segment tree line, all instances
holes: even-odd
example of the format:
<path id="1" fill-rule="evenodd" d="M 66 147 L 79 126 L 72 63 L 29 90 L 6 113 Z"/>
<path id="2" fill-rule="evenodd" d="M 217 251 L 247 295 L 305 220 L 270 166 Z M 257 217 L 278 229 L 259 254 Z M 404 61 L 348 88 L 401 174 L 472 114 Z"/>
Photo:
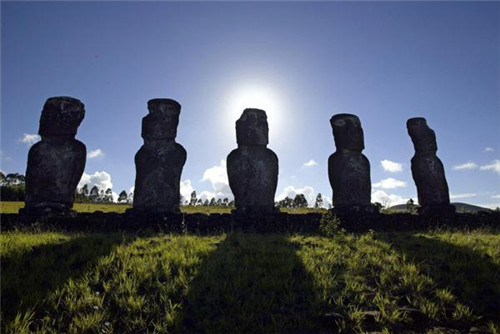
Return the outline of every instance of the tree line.
<path id="1" fill-rule="evenodd" d="M 25 175 L 17 173 L 4 174 L 0 171 L 0 187 L 1 191 L 0 198 L 3 201 L 25 201 Z M 90 188 L 90 184 L 86 184 L 75 192 L 75 203 L 114 203 L 113 193 L 111 188 L 105 189 L 100 189 L 95 185 Z M 181 196 L 180 205 L 197 206 L 234 206 L 234 200 L 229 200 L 229 198 L 207 198 L 203 199 L 198 197 L 196 191 L 193 191 L 188 199 Z M 304 208 L 310 206 L 304 194 L 296 194 L 294 198 L 287 197 L 279 201 L 274 202 L 277 208 Z M 133 200 L 133 192 L 128 193 L 124 190 L 118 194 L 117 202 L 123 204 L 131 204 Z M 318 193 L 315 200 L 314 208 L 323 208 L 323 198 L 321 193 Z"/>

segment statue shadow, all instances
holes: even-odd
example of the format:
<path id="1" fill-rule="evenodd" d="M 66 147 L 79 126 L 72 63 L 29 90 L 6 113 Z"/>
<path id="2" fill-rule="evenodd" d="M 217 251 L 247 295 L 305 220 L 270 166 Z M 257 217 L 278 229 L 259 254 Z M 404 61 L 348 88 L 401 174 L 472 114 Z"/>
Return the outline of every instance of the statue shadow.
<path id="1" fill-rule="evenodd" d="M 113 249 L 124 241 L 123 237 L 117 233 L 112 235 L 102 235 L 82 236 L 66 241 L 36 246 L 24 253 L 18 253 L 1 259 L 1 307 L 2 327 L 14 319 L 18 312 L 22 313 L 28 310 L 42 311 L 44 305 L 39 304 L 41 300 L 45 300 L 51 292 L 63 286 L 68 279 L 76 279 L 82 276 L 84 272 L 98 261 L 98 259 L 111 253 Z"/>
<path id="2" fill-rule="evenodd" d="M 316 332 L 322 325 L 320 316 L 321 303 L 315 292 L 314 281 L 295 252 L 298 248 L 288 240 L 285 235 L 257 235 L 236 233 L 227 235 L 226 240 L 220 243 L 217 248 L 201 265 L 198 276 L 191 283 L 184 304 L 180 332 L 196 333 L 205 332 L 217 333 L 226 332 L 282 332 L 286 333 L 301 332 Z"/>
<path id="3" fill-rule="evenodd" d="M 407 259 L 416 263 L 421 271 L 431 277 L 437 285 L 436 288 L 448 288 L 462 304 L 471 307 L 474 313 L 493 321 L 498 321 L 500 313 L 500 266 L 494 262 L 488 254 L 481 254 L 468 247 L 455 245 L 438 239 L 408 234 L 380 233 L 377 238 L 390 244 L 393 249 L 406 255 Z"/>

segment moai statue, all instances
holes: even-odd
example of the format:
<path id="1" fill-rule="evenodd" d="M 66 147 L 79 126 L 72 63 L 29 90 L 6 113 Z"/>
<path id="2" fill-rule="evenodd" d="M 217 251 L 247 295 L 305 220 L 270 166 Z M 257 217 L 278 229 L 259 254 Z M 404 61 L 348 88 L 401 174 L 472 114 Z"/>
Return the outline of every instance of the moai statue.
<path id="1" fill-rule="evenodd" d="M 337 151 L 329 157 L 328 166 L 329 179 L 333 193 L 332 200 L 333 198 L 334 212 L 341 214 L 369 214 L 377 212 L 370 203 L 371 197 L 371 190 L 370 167 L 369 161 L 362 153 L 364 147 L 364 136 L 360 121 L 357 116 L 350 114 L 337 114 L 330 119 Z"/>
<path id="2" fill-rule="evenodd" d="M 449 191 L 445 176 L 443 164 L 436 155 L 437 147 L 435 132 L 428 126 L 425 118 L 412 118 L 407 121 L 408 133 L 413 143 L 415 151 L 415 155 L 411 160 L 411 165 L 412 175 L 417 188 L 418 199 L 420 207 L 418 213 L 424 215 L 434 214 L 445 215 L 453 214 L 456 208 L 450 204 Z"/>
<path id="3" fill-rule="evenodd" d="M 235 198 L 236 214 L 264 215 L 278 212 L 274 206 L 274 200 L 277 187 L 278 175 L 278 159 L 275 153 L 271 150 L 267 148 L 269 128 L 268 130 L 267 116 L 264 110 L 256 109 L 245 109 L 239 120 L 236 121 L 236 133 L 238 148 L 232 151 L 227 158 L 227 169 L 229 184 Z"/>
<path id="4" fill-rule="evenodd" d="M 142 119 L 142 136 L 144 143 L 135 156 L 136 174 L 133 207 L 133 211 L 160 214 L 178 213 L 180 200 L 180 182 L 182 170 L 187 156 L 185 149 L 175 141 L 181 105 L 173 99 L 153 99 L 148 101 L 149 114 Z"/>
<path id="5" fill-rule="evenodd" d="M 86 160 L 86 146 L 81 142 L 75 139 L 78 127 L 84 118 L 85 112 L 84 105 L 80 100 L 69 97 L 51 97 L 45 102 L 40 120 L 39 131 L 41 141 L 32 146 L 29 151 L 26 175 L 26 185 L 25 208 L 19 211 L 30 215 L 40 215 L 52 213 L 66 214 L 71 213 L 75 197 L 76 188 L 84 171 Z"/>

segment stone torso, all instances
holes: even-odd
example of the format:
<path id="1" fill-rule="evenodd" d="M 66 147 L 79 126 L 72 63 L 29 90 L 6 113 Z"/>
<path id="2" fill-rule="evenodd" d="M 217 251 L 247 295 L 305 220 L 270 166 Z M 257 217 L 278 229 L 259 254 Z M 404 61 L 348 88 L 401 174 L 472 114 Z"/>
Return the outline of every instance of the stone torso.
<path id="1" fill-rule="evenodd" d="M 227 163 L 229 184 L 235 197 L 235 204 L 237 208 L 247 206 L 274 207 L 274 193 L 275 195 L 278 179 L 278 159 L 275 153 L 271 150 L 265 147 L 253 146 L 246 146 L 242 145 L 230 153 L 227 159 Z"/>
<path id="2" fill-rule="evenodd" d="M 411 168 L 413 177 L 417 188 L 419 204 L 423 206 L 436 204 L 449 203 L 449 195 L 448 186 L 444 176 L 444 167 L 440 159 L 434 154 L 423 154 L 419 155 L 415 155 L 411 160 Z"/>
<path id="3" fill-rule="evenodd" d="M 59 203 L 62 208 L 66 207 L 70 209 L 74 201 L 75 194 L 75 190 L 82 175 L 84 170 L 86 157 L 86 148 L 83 143 L 73 138 L 68 140 L 63 139 L 57 138 L 44 138 L 39 142 L 32 146 L 28 155 L 28 166 L 26 177 L 26 205 L 30 207 L 39 206 L 58 206 L 50 203 Z"/>
<path id="4" fill-rule="evenodd" d="M 136 182 L 136 186 L 134 192 L 134 207 L 138 209 L 142 209 L 146 210 L 151 208 L 155 211 L 161 211 L 168 212 L 177 210 L 180 200 L 180 182 L 182 170 L 186 160 L 187 154 L 184 148 L 179 144 L 173 141 L 159 141 L 148 141 L 140 148 L 135 157 L 136 168 L 137 174 L 141 176 L 140 182 Z"/>
<path id="5" fill-rule="evenodd" d="M 337 207 L 360 205 L 366 205 L 370 203 L 371 192 L 370 169 L 370 165 L 368 159 L 360 152 L 341 150 L 331 155 L 328 162 L 330 171 L 329 178 L 333 191 L 333 205 Z"/>

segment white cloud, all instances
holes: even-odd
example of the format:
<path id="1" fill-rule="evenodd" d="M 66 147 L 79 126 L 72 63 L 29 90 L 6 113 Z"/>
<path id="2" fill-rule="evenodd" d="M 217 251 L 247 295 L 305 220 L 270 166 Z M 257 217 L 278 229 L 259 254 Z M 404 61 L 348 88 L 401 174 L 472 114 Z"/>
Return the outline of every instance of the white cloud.
<path id="1" fill-rule="evenodd" d="M 476 163 L 472 162 L 468 162 L 460 165 L 453 166 L 452 170 L 466 170 L 475 169 L 479 166 Z"/>
<path id="2" fill-rule="evenodd" d="M 215 193 L 213 192 L 207 191 L 203 191 L 199 194 L 197 194 L 197 197 L 203 201 L 207 200 L 211 201 L 210 200 L 215 197 Z"/>
<path id="3" fill-rule="evenodd" d="M 388 160 L 382 160 L 381 162 L 382 168 L 386 171 L 395 173 L 396 172 L 401 172 L 403 169 L 403 165 L 400 163 L 395 162 Z"/>
<path id="4" fill-rule="evenodd" d="M 491 198 L 496 199 L 500 199 L 500 194 L 495 194 L 497 195 L 492 195 Z"/>
<path id="5" fill-rule="evenodd" d="M 375 203 L 376 202 L 381 203 L 384 207 L 388 207 L 400 204 L 406 204 L 409 199 L 410 198 L 403 198 L 402 196 L 395 194 L 388 194 L 385 192 L 381 190 L 377 190 L 371 193 L 371 202 Z M 414 198 L 415 204 L 417 204 L 418 200 Z"/>
<path id="6" fill-rule="evenodd" d="M 401 187 L 406 187 L 406 182 L 402 181 L 392 178 L 387 178 L 373 184 L 372 186 L 375 188 L 389 189 L 393 189 Z"/>
<path id="7" fill-rule="evenodd" d="M 282 193 L 277 196 L 276 195 L 276 200 L 279 201 L 287 197 L 294 199 L 297 194 L 303 194 L 305 197 L 307 201 L 309 206 L 313 206 L 315 202 L 316 196 L 316 195 L 313 188 L 309 186 L 305 186 L 302 188 L 296 188 L 293 186 L 287 186 L 283 191 Z"/>
<path id="8" fill-rule="evenodd" d="M 308 167 L 310 167 L 318 165 L 319 164 L 315 161 L 311 159 L 312 160 L 310 160 L 307 162 L 303 164 L 303 166 Z"/>
<path id="9" fill-rule="evenodd" d="M 494 149 L 491 147 L 486 147 L 483 152 L 494 152 Z"/>
<path id="10" fill-rule="evenodd" d="M 37 134 L 28 134 L 24 133 L 22 138 L 19 141 L 27 145 L 28 146 L 30 146 L 37 142 L 41 140 L 41 137 Z"/>
<path id="11" fill-rule="evenodd" d="M 470 198 L 475 197 L 478 195 L 474 193 L 470 193 L 452 194 L 451 192 L 450 197 L 450 199 L 455 199 Z"/>
<path id="12" fill-rule="evenodd" d="M 212 194 L 214 195 L 212 197 L 220 198 L 224 198 L 226 197 L 231 200 L 234 197 L 229 186 L 226 165 L 226 160 L 221 160 L 219 165 L 214 166 L 205 170 L 201 181 L 208 181 L 212 184 L 213 192 L 205 192 L 205 195 Z"/>
<path id="13" fill-rule="evenodd" d="M 498 174 L 500 174 L 500 160 L 494 160 L 491 164 L 482 166 L 481 165 L 480 170 L 492 170 Z"/>
<path id="14" fill-rule="evenodd" d="M 92 150 L 88 153 L 87 157 L 88 159 L 92 159 L 100 157 L 104 157 L 104 152 L 100 149 L 95 149 L 97 150 Z"/>
<path id="15" fill-rule="evenodd" d="M 92 175 L 85 173 L 83 174 L 81 179 L 77 187 L 82 188 L 86 184 L 88 184 L 89 192 L 95 184 L 99 189 L 99 190 L 103 190 L 112 189 L 113 187 L 110 174 L 105 171 L 97 171 Z"/>
<path id="16" fill-rule="evenodd" d="M 180 182 L 180 193 L 181 195 L 184 199 L 189 201 L 191 198 L 191 194 L 194 190 L 190 180 L 188 178 L 188 180 Z"/>

